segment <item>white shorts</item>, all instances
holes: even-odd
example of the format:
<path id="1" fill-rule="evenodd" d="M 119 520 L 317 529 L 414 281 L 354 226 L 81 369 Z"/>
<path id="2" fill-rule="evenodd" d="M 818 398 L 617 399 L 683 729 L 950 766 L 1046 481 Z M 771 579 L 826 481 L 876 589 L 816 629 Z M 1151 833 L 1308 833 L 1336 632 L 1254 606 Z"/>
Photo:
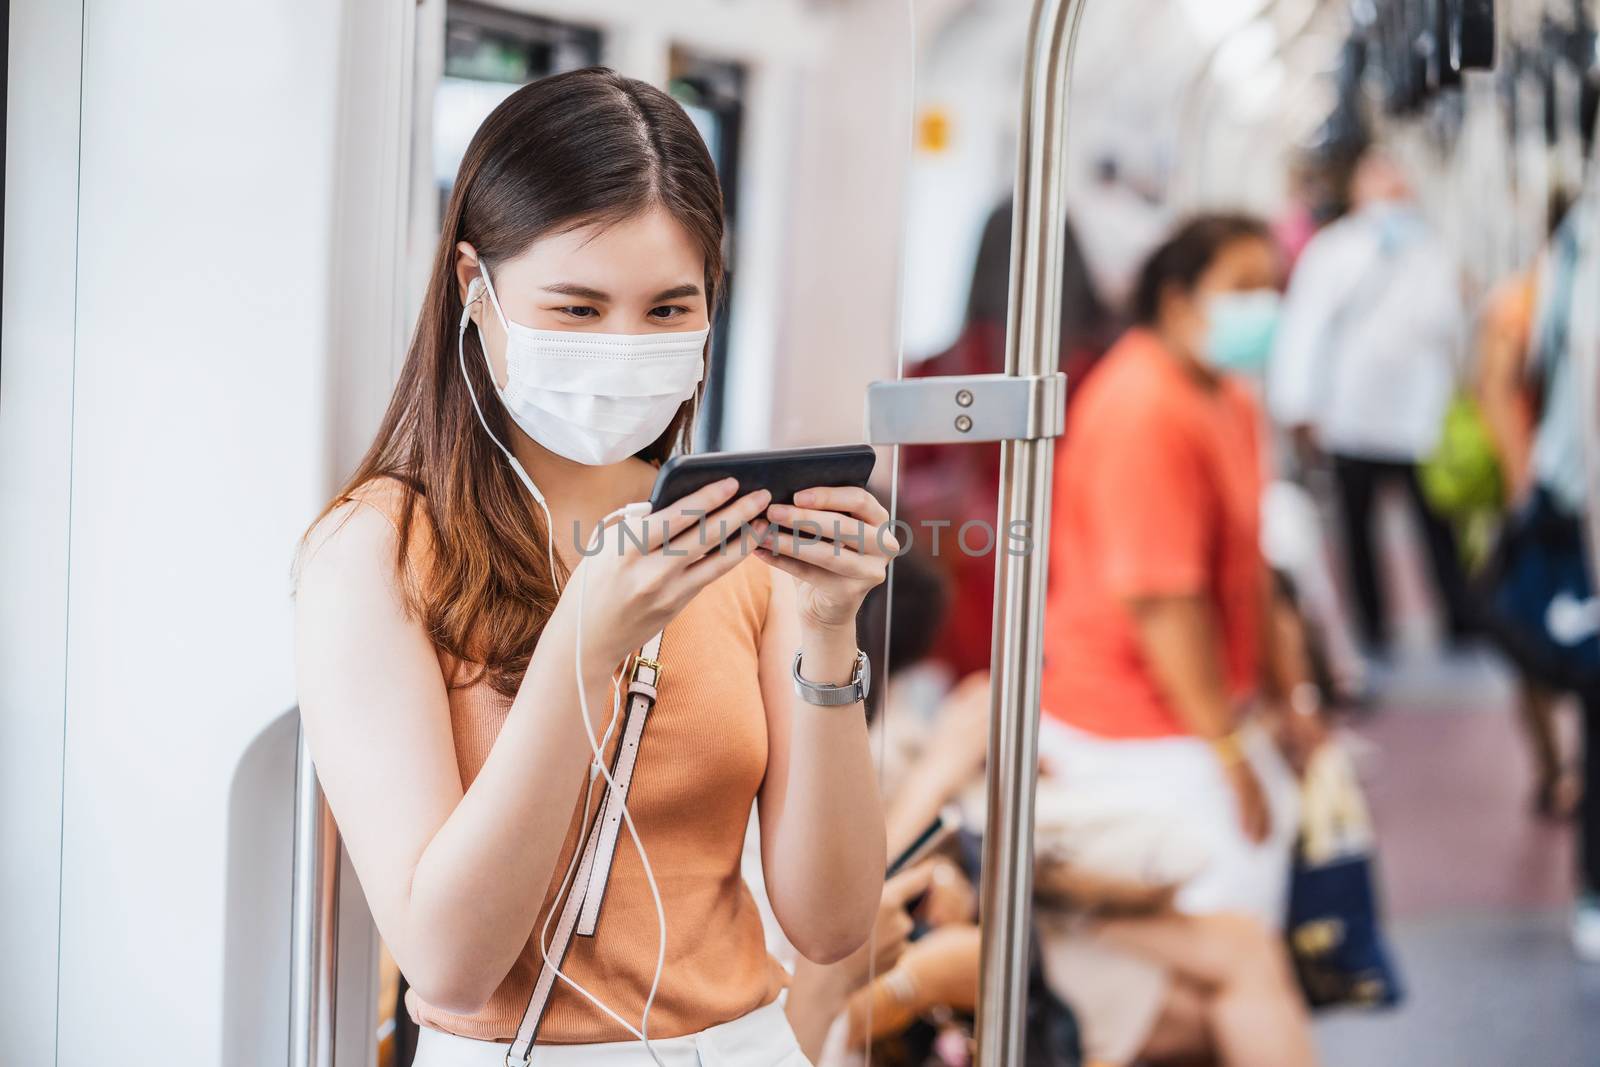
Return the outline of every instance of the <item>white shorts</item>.
<path id="1" fill-rule="evenodd" d="M 652 1040 L 651 1045 L 664 1067 L 811 1067 L 786 1018 L 781 999 L 735 1020 L 709 1028 L 697 1034 Z M 413 1067 L 504 1067 L 510 1044 L 470 1039 L 423 1026 L 419 1034 L 418 1049 Z M 536 1045 L 531 1067 L 654 1067 L 655 1063 L 640 1042 L 633 1040 L 623 1042 L 576 1045 Z"/>
<path id="2" fill-rule="evenodd" d="M 1092 735 L 1043 715 L 1038 748 L 1060 777 L 1062 789 L 1093 792 L 1099 805 L 1169 821 L 1209 857 L 1203 869 L 1183 884 L 1175 900 L 1178 910 L 1194 914 L 1229 912 L 1253 915 L 1270 929 L 1281 929 L 1285 923 L 1292 853 L 1299 826 L 1299 784 L 1266 731 L 1247 723 L 1238 734 L 1246 756 L 1260 781 L 1272 820 L 1267 840 L 1254 843 L 1242 830 L 1234 794 L 1213 751 L 1203 740 L 1185 736 L 1150 739 L 1108 739 Z"/>

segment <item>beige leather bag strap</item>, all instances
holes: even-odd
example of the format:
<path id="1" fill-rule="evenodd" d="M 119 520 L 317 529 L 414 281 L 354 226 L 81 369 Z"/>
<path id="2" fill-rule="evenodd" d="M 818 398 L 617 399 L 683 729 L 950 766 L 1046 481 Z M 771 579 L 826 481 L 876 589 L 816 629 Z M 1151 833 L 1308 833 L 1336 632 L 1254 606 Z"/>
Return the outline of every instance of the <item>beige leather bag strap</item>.
<path id="1" fill-rule="evenodd" d="M 558 978 L 557 970 L 566 957 L 574 934 L 594 937 L 600 907 L 606 890 L 622 825 L 623 808 L 632 780 L 645 724 L 657 698 L 662 669 L 659 659 L 663 634 L 658 633 L 643 645 L 634 663 L 628 688 L 628 708 L 610 772 L 615 785 L 607 788 L 590 831 L 581 845 L 582 854 L 549 948 L 515 1038 L 506 1056 L 507 1067 L 525 1067 L 530 1063 L 538 1031 Z"/>

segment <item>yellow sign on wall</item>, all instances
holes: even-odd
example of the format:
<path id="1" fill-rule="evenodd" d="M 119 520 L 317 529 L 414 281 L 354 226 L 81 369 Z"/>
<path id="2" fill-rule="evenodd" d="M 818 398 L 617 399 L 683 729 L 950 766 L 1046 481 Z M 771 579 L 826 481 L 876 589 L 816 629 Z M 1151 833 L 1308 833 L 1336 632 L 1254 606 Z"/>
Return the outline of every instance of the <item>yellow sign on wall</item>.
<path id="1" fill-rule="evenodd" d="M 916 143 L 920 151 L 930 153 L 941 153 L 949 149 L 951 138 L 951 118 L 949 112 L 941 106 L 927 106 L 921 110 L 917 119 Z"/>

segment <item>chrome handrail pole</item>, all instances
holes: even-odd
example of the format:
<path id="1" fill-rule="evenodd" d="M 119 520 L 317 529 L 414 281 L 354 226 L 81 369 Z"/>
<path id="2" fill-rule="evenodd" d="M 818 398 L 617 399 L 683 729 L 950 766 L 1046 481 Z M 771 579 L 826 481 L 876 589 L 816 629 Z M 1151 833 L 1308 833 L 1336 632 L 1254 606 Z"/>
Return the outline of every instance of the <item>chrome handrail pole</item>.
<path id="1" fill-rule="evenodd" d="M 340 844 L 337 828 L 320 788 L 302 727 L 299 738 L 296 774 L 289 1039 L 289 1067 L 334 1067 L 334 1051 Z"/>
<path id="2" fill-rule="evenodd" d="M 1011 531 L 1026 530 L 1026 552 L 999 551 L 997 563 L 987 827 L 983 850 L 981 979 L 977 1016 L 978 1062 L 985 1067 L 1019 1064 L 1023 1054 L 1031 924 L 1034 805 L 1054 439 L 1045 437 L 1001 443 L 999 516 L 1003 525 L 996 542 L 1009 547 Z M 1066 126 L 1073 48 L 1085 0 L 1035 0 L 1025 61 L 1014 210 L 1006 374 L 1019 377 L 1053 374 L 1059 371 L 1061 270 L 1066 224 Z"/>

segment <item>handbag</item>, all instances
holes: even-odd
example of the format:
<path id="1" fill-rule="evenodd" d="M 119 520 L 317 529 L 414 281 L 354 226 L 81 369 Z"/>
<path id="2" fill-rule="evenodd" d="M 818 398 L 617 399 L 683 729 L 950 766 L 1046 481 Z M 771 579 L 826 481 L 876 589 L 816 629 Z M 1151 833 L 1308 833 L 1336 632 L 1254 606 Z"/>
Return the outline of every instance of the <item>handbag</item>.
<path id="1" fill-rule="evenodd" d="M 1600 686 L 1600 603 L 1595 597 L 1581 520 L 1563 511 L 1547 491 L 1539 488 L 1505 523 L 1498 542 L 1478 583 L 1484 625 L 1497 642 L 1525 673 L 1554 689 L 1588 691 Z"/>
<path id="2" fill-rule="evenodd" d="M 1373 882 L 1374 839 L 1369 815 L 1347 753 L 1331 742 L 1318 749 L 1308 765 L 1303 788 L 1302 831 L 1292 868 L 1287 929 L 1289 948 L 1303 992 L 1313 1009 L 1337 1006 L 1392 1007 L 1403 999 L 1401 982 L 1382 931 Z"/>
<path id="3" fill-rule="evenodd" d="M 1419 464 L 1418 476 L 1421 492 L 1431 511 L 1451 522 L 1455 529 L 1458 550 L 1467 569 L 1479 568 L 1492 550 L 1496 526 L 1504 506 L 1504 476 L 1496 446 L 1477 401 L 1467 393 L 1457 392 L 1446 411 L 1438 443 L 1433 452 Z"/>
<path id="4" fill-rule="evenodd" d="M 1467 394 L 1457 392 L 1446 412 L 1438 446 L 1420 465 L 1419 476 L 1424 496 L 1433 511 L 1450 518 L 1462 520 L 1484 511 L 1498 510 L 1503 504 L 1503 477 L 1496 447 L 1477 403 Z"/>

